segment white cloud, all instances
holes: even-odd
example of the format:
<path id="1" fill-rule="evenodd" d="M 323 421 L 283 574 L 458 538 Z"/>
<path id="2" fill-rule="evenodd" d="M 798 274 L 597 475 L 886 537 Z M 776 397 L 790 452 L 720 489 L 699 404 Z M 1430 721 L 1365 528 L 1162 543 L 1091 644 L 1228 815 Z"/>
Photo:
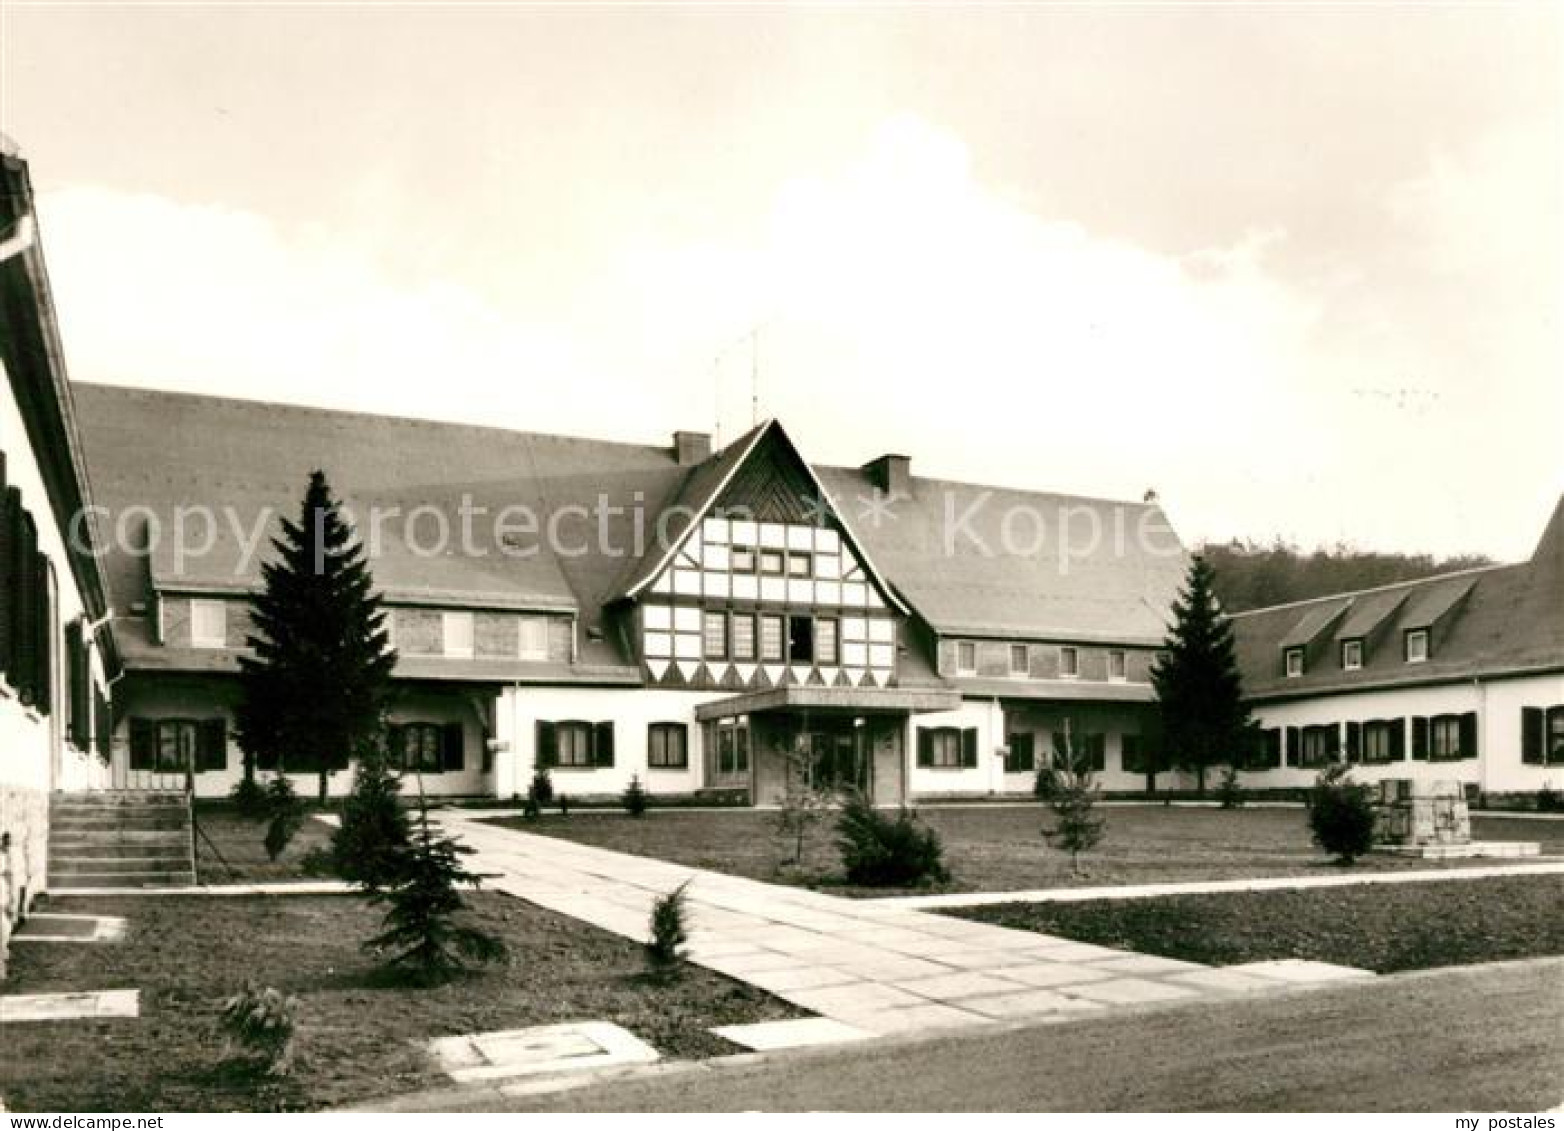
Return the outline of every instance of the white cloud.
<path id="1" fill-rule="evenodd" d="M 1242 533 L 1452 549 L 1464 543 L 1433 544 L 1435 515 L 1412 511 L 1422 441 L 1387 432 L 1365 451 L 1362 430 L 1341 422 L 1380 419 L 1351 388 L 1380 382 L 1373 350 L 1358 354 L 1321 342 L 1323 296 L 1280 277 L 1270 261 L 1285 231 L 1253 231 L 1189 257 L 1171 258 L 1023 208 L 981 184 L 959 139 L 912 118 L 888 122 L 854 163 L 781 185 L 766 220 L 747 243 L 717 236 L 676 242 L 652 231 L 598 267 L 588 288 L 554 296 L 548 309 L 512 310 L 451 279 L 395 285 L 354 232 L 288 231 L 256 215 L 79 185 L 49 194 L 40 206 L 69 360 L 75 377 L 651 440 L 676 427 L 707 427 L 720 404 L 726 438 L 748 423 L 749 363 L 744 348 L 713 356 L 751 325 L 762 321 L 762 410 L 785 420 L 815 459 L 858 463 L 884 450 L 907 450 L 924 473 L 1128 497 L 1156 485 L 1185 535 Z M 1452 162 L 1393 197 L 1393 217 L 1452 271 L 1498 249 L 1501 261 L 1533 263 L 1524 245 L 1470 235 L 1462 220 L 1489 207 L 1469 183 L 1482 167 Z M 1358 329 L 1393 343 L 1399 364 L 1424 364 L 1416 332 L 1397 334 L 1390 306 Z M 1373 490 L 1381 466 L 1405 468 L 1394 497 Z"/>

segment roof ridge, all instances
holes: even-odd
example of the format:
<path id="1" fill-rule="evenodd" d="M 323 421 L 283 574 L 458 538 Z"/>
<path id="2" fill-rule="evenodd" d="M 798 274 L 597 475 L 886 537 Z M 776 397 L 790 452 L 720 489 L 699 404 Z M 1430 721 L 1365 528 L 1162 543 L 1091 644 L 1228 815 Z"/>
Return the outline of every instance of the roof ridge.
<path id="1" fill-rule="evenodd" d="M 1279 611 L 1313 604 L 1359 597 L 1390 591 L 1395 589 L 1435 583 L 1498 570 L 1525 567 L 1528 563 L 1508 562 L 1473 567 L 1356 590 L 1349 590 L 1244 610 L 1227 614 L 1230 619 L 1262 613 Z"/>
<path id="2" fill-rule="evenodd" d="M 584 442 L 667 454 L 669 449 L 663 445 L 563 433 L 528 430 L 460 421 L 358 409 L 347 409 L 282 401 L 76 380 L 70 382 L 73 389 L 86 389 L 93 393 L 106 392 L 112 394 L 181 399 L 219 405 L 243 406 L 349 419 L 395 422 L 417 427 L 458 428 L 522 438 Z"/>
<path id="3" fill-rule="evenodd" d="M 1072 501 L 1147 509 L 1161 509 L 1161 501 L 1140 501 L 1096 495 L 1090 495 L 1047 489 L 1032 488 L 1010 484 L 984 483 L 941 477 L 912 474 L 908 477 L 915 482 L 938 484 L 967 489 L 1011 492 L 1022 495 L 1043 496 Z M 810 463 L 817 470 L 862 474 L 865 467 L 822 463 Z"/>

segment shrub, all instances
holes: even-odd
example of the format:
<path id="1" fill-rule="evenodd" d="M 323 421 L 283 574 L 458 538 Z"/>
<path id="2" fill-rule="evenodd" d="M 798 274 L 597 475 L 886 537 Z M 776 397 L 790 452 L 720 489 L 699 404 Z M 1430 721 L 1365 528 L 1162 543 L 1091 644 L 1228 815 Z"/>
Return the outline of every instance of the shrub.
<path id="1" fill-rule="evenodd" d="M 1375 818 L 1369 787 L 1351 781 L 1349 766 L 1337 762 L 1322 771 L 1311 789 L 1307 803 L 1309 825 L 1315 843 L 1342 864 L 1349 864 L 1372 849 Z"/>
<path id="2" fill-rule="evenodd" d="M 645 945 L 645 954 L 653 975 L 661 979 L 669 979 L 679 976 L 685 963 L 684 947 L 688 940 L 687 929 L 688 912 L 686 895 L 690 880 L 655 900 L 650 917 L 650 936 Z"/>
<path id="3" fill-rule="evenodd" d="M 1053 766 L 1045 764 L 1037 770 L 1033 786 L 1033 792 L 1036 799 L 1045 803 L 1049 802 L 1057 788 L 1057 774 Z"/>
<path id="4" fill-rule="evenodd" d="M 370 890 L 394 884 L 410 843 L 411 825 L 400 799 L 401 781 L 391 772 L 384 754 L 377 745 L 361 751 L 351 793 L 344 801 L 339 825 L 332 838 L 330 853 L 333 871 L 342 878 Z"/>
<path id="5" fill-rule="evenodd" d="M 279 858 L 302 826 L 305 818 L 305 807 L 285 773 L 278 772 L 266 786 L 266 814 L 267 824 L 263 844 L 270 860 L 274 862 Z"/>
<path id="6" fill-rule="evenodd" d="M 847 792 L 836 826 L 837 842 L 849 882 L 868 886 L 908 886 L 949 880 L 949 874 L 943 864 L 943 847 L 936 832 L 919 821 L 914 811 L 903 805 L 894 817 L 878 812 L 862 789 Z"/>
<path id="7" fill-rule="evenodd" d="M 1234 809 L 1241 808 L 1245 801 L 1245 792 L 1240 780 L 1237 767 L 1229 765 L 1225 770 L 1217 788 L 1217 797 L 1222 809 Z"/>
<path id="8" fill-rule="evenodd" d="M 535 806 L 539 810 L 553 803 L 554 799 L 554 789 L 549 769 L 545 767 L 537 767 L 535 771 L 528 792 L 528 798 Z"/>
<path id="9" fill-rule="evenodd" d="M 230 792 L 230 800 L 241 817 L 251 820 L 262 820 L 267 814 L 266 790 L 252 777 L 247 776 L 240 779 Z"/>
<path id="10" fill-rule="evenodd" d="M 247 981 L 242 990 L 225 1001 L 222 1008 L 220 1023 L 225 1039 L 225 1056 L 249 1058 L 263 1066 L 268 1075 L 284 1075 L 290 1070 L 293 1052 L 298 1000 L 271 987 L 263 987 L 252 981 Z"/>
<path id="11" fill-rule="evenodd" d="M 621 803 L 626 812 L 633 818 L 640 818 L 644 816 L 648 806 L 648 797 L 639 780 L 638 775 L 633 775 L 631 781 L 622 794 Z"/>
<path id="12" fill-rule="evenodd" d="M 1535 804 L 1537 812 L 1559 812 L 1564 811 L 1564 798 L 1547 783 L 1537 791 Z"/>
<path id="13" fill-rule="evenodd" d="M 370 902 L 388 905 L 383 932 L 363 944 L 365 950 L 386 955 L 385 967 L 421 985 L 434 985 L 449 980 L 473 964 L 503 960 L 507 951 L 501 940 L 457 920 L 466 907 L 456 885 L 479 886 L 482 877 L 465 869 L 460 859 L 474 850 L 430 829 L 426 810 L 421 807 L 417 829 L 391 886 L 371 892 Z"/>

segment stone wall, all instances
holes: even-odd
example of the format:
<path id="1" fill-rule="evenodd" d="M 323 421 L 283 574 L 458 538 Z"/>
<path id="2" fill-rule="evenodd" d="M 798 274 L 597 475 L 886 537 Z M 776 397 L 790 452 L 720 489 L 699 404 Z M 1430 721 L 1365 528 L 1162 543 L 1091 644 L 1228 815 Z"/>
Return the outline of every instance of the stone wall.
<path id="1" fill-rule="evenodd" d="M 48 810 L 48 794 L 42 790 L 26 786 L 0 785 L 0 980 L 6 975 L 9 938 L 14 925 L 28 910 L 32 901 L 46 886 Z"/>

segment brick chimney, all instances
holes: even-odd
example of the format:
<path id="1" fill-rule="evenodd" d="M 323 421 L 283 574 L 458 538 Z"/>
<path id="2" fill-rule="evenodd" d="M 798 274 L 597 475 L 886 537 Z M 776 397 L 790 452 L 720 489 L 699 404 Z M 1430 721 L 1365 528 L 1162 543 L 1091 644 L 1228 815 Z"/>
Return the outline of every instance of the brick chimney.
<path id="1" fill-rule="evenodd" d="M 885 454 L 864 465 L 862 470 L 867 474 L 872 484 L 890 497 L 910 495 L 910 458 L 903 455 Z"/>
<path id="2" fill-rule="evenodd" d="M 673 436 L 673 450 L 679 466 L 692 466 L 703 462 L 712 455 L 712 439 L 709 433 L 685 431 L 676 431 Z"/>

